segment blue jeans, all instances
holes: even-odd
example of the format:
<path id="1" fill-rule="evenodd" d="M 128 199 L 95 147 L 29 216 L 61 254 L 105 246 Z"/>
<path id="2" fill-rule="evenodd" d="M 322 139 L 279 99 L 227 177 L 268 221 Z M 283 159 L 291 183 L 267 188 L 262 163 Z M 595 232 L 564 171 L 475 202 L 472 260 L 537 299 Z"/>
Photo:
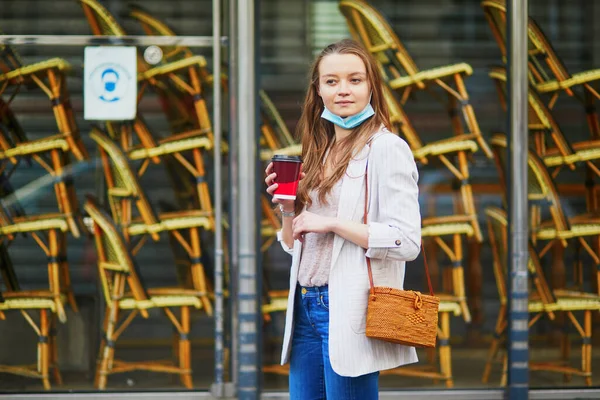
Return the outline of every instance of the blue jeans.
<path id="1" fill-rule="evenodd" d="M 329 299 L 327 286 L 319 287 L 298 287 L 296 289 L 294 316 L 294 327 L 291 352 L 289 381 L 290 393 L 290 400 L 319 400 L 323 399 L 338 400 L 367 400 L 378 399 L 378 384 L 379 372 L 356 377 L 347 377 L 341 376 L 334 372 L 330 363 L 328 346 L 329 340 Z"/>

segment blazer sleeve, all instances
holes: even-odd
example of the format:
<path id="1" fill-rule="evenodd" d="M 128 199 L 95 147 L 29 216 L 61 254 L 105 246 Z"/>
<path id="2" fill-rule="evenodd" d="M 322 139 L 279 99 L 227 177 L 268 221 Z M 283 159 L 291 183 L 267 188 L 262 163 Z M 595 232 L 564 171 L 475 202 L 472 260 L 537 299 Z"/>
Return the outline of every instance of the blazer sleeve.
<path id="1" fill-rule="evenodd" d="M 373 259 L 385 260 L 410 261 L 414 260 L 420 252 L 421 234 L 421 218 L 418 197 L 418 171 L 411 150 L 405 141 L 393 134 L 384 134 L 372 143 L 372 155 L 369 165 L 369 179 L 375 183 L 375 187 L 369 187 L 370 192 L 377 191 L 377 205 L 370 204 L 379 208 L 376 220 L 369 221 L 369 232 L 367 256 Z"/>
<path id="2" fill-rule="evenodd" d="M 288 247 L 282 237 L 282 231 L 277 231 L 277 239 L 285 252 L 291 255 L 293 255 L 293 248 Z"/>

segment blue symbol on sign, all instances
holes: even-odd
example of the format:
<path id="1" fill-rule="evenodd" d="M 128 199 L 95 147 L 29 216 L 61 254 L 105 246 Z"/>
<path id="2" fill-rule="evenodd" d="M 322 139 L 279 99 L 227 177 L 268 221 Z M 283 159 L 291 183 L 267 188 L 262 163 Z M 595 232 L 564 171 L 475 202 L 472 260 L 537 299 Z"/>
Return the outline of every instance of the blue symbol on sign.
<path id="1" fill-rule="evenodd" d="M 119 80 L 119 74 L 112 68 L 107 68 L 102 72 L 101 77 L 104 84 L 104 93 L 98 97 L 104 101 L 111 102 L 118 101 L 120 98 L 115 91 Z"/>
<path id="2" fill-rule="evenodd" d="M 100 100 L 106 103 L 115 103 L 126 97 L 132 79 L 129 73 L 121 65 L 114 63 L 103 63 L 96 68 L 91 74 L 89 78 L 91 88 L 95 96 Z"/>

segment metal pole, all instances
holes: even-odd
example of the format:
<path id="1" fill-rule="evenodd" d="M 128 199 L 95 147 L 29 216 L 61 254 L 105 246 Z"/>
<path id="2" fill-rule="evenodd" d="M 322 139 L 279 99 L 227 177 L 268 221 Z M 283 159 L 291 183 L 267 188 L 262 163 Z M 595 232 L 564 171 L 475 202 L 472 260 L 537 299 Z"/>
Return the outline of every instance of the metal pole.
<path id="1" fill-rule="evenodd" d="M 510 184 L 509 203 L 509 224 L 511 232 L 509 246 L 510 263 L 509 268 L 508 341 L 508 384 L 505 397 L 512 400 L 528 400 L 529 371 L 528 336 L 528 257 L 528 176 L 527 172 L 528 144 L 528 61 L 527 44 L 528 0 L 508 0 L 507 5 L 508 54 L 509 121 L 508 152 Z"/>
<path id="2" fill-rule="evenodd" d="M 239 179 L 238 153 L 239 119 L 238 111 L 239 107 L 238 76 L 239 65 L 238 58 L 238 14 L 237 0 L 230 0 L 229 5 L 229 63 L 228 67 L 229 73 L 229 111 L 230 115 L 229 126 L 229 169 L 230 193 L 229 210 L 230 218 L 229 222 L 230 228 L 229 244 L 230 254 L 230 293 L 229 300 L 231 320 L 230 334 L 231 346 L 231 360 L 230 367 L 232 384 L 237 388 L 238 376 L 238 354 L 236 350 L 238 341 L 237 333 L 238 329 L 238 315 L 237 311 L 239 260 L 239 211 L 237 206 L 239 202 L 239 193 L 238 189 Z"/>
<path id="3" fill-rule="evenodd" d="M 224 378 L 224 292 L 223 248 L 222 169 L 221 145 L 222 139 L 222 116 L 221 109 L 222 105 L 221 94 L 221 43 L 219 39 L 221 34 L 221 0 L 212 0 L 213 42 L 213 122 L 214 144 L 213 152 L 214 164 L 214 173 L 215 251 L 214 255 L 215 283 L 215 381 L 211 389 L 212 394 L 216 397 L 226 397 Z"/>
<path id="4" fill-rule="evenodd" d="M 116 36 L 73 35 L 72 35 L 0 35 L 0 44 L 13 45 L 56 45 L 65 46 L 110 45 L 148 46 L 152 45 L 163 46 L 208 47 L 213 46 L 214 41 L 212 37 L 198 36 L 139 36 L 133 35 L 116 37 Z M 220 40 L 224 45 L 228 39 L 221 36 Z"/>
<path id="5" fill-rule="evenodd" d="M 239 79 L 237 83 L 239 99 L 238 104 L 239 126 L 237 142 L 239 166 L 238 173 L 239 201 L 236 205 L 239 211 L 239 265 L 238 288 L 238 342 L 235 350 L 238 354 L 238 372 L 237 395 L 240 400 L 257 400 L 260 394 L 259 383 L 260 374 L 258 345 L 260 334 L 259 323 L 257 281 L 257 271 L 256 204 L 257 170 L 256 165 L 258 144 L 256 122 L 257 93 L 256 86 L 256 70 L 255 66 L 256 56 L 255 29 L 256 13 L 254 0 L 239 0 L 237 13 L 238 39 L 238 75 Z"/>

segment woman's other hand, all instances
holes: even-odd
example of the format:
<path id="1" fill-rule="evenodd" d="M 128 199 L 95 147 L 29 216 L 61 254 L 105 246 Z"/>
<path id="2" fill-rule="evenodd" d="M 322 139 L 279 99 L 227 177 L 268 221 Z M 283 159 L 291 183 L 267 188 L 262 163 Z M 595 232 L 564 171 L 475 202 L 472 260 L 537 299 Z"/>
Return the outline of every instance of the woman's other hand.
<path id="1" fill-rule="evenodd" d="M 292 226 L 293 239 L 302 241 L 305 233 L 325 233 L 333 231 L 333 225 L 337 219 L 334 218 L 321 216 L 304 210 L 300 215 L 294 218 Z"/>

